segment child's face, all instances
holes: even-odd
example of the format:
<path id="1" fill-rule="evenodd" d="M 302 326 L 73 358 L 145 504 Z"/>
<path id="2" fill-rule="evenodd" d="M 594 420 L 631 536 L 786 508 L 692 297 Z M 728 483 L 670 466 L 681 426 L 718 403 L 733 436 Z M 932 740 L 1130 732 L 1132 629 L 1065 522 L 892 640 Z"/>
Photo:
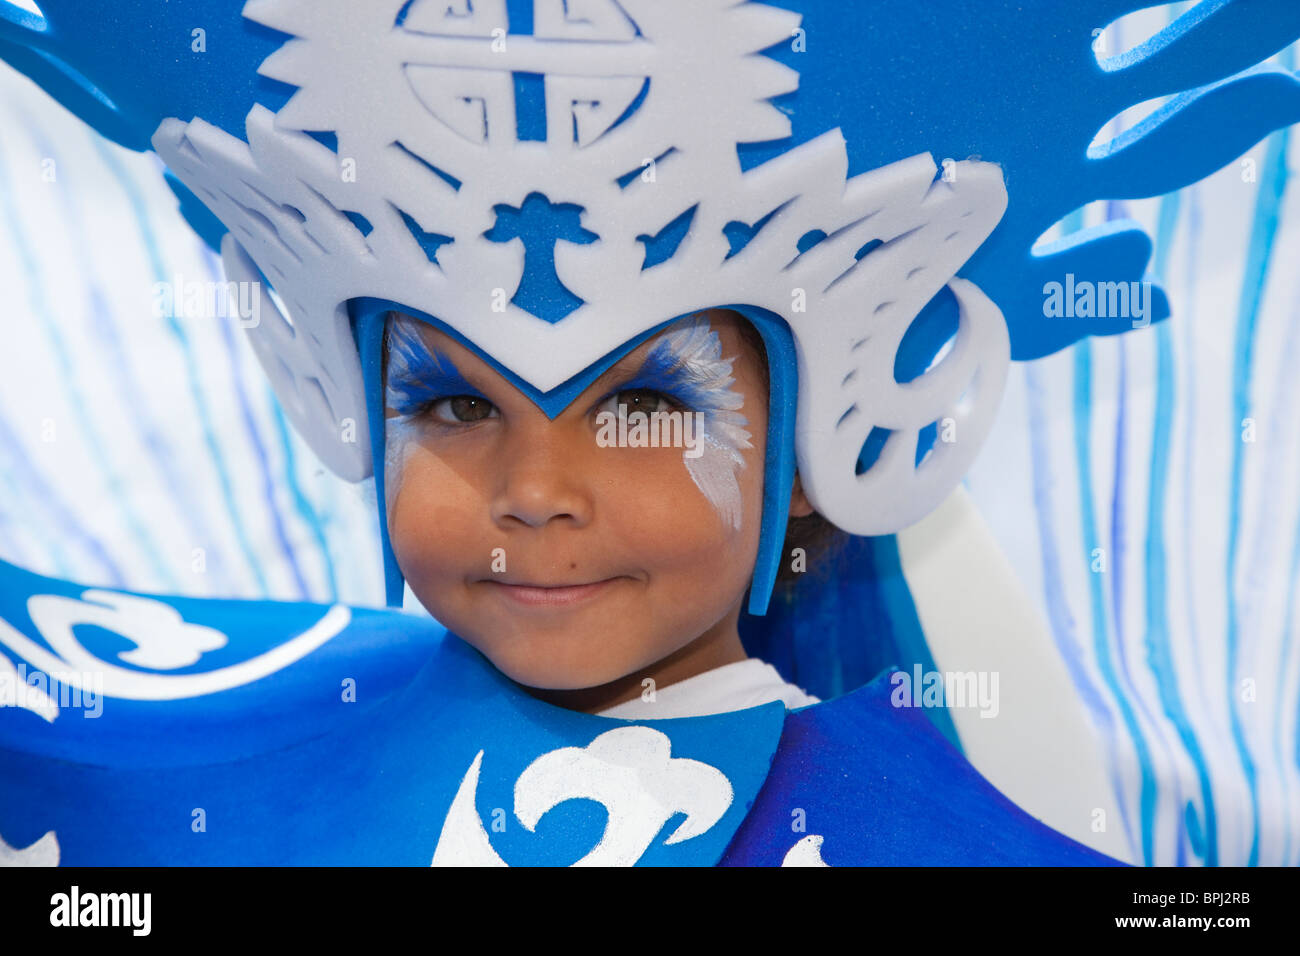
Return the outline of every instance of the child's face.
<path id="1" fill-rule="evenodd" d="M 391 319 L 387 393 L 389 531 L 394 552 L 412 591 L 439 621 L 483 653 L 507 676 L 532 688 L 571 689 L 599 686 L 642 670 L 720 627 L 732 631 L 756 560 L 760 525 L 768 397 L 761 362 L 741 336 L 735 315 L 713 310 L 675 324 L 623 357 L 553 420 L 470 351 L 431 325 L 403 316 Z M 629 411 L 700 411 L 701 436 L 689 430 L 661 434 L 677 447 L 615 446 L 619 403 Z M 626 421 L 629 435 L 639 415 Z"/>

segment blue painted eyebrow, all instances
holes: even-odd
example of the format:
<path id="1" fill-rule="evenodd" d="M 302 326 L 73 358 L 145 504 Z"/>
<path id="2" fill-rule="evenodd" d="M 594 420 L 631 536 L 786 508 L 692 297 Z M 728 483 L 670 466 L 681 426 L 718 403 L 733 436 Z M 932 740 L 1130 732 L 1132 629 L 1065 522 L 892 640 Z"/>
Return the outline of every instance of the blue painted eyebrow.
<path id="1" fill-rule="evenodd" d="M 625 381 L 614 383 L 601 400 L 622 391 L 643 390 L 657 391 L 689 404 L 687 397 L 682 394 L 683 376 L 672 374 L 661 368 L 648 368 L 648 361 Z"/>
<path id="2" fill-rule="evenodd" d="M 390 352 L 387 402 L 401 414 L 411 414 L 430 402 L 442 398 L 457 396 L 468 396 L 490 401 L 482 392 L 465 379 L 450 357 L 436 348 L 432 348 L 404 322 L 394 321 L 390 327 L 389 344 Z"/>
<path id="3" fill-rule="evenodd" d="M 618 385 L 606 393 L 606 397 L 616 391 L 647 389 L 661 392 L 674 398 L 687 407 L 700 410 L 720 408 L 716 388 L 708 387 L 697 370 L 691 367 L 674 348 L 674 338 L 671 333 L 659 339 L 647 354 L 640 367 L 629 380 Z"/>
<path id="4" fill-rule="evenodd" d="M 394 319 L 390 324 L 387 404 L 403 415 L 413 414 L 437 399 L 463 395 L 492 401 L 466 379 L 449 356 L 426 342 L 409 320 Z M 712 410 L 721 407 L 717 388 L 710 374 L 688 362 L 676 347 L 680 337 L 669 334 L 656 342 L 635 370 L 624 371 L 620 366 L 627 364 L 627 355 L 608 370 L 614 372 L 613 382 L 600 401 L 620 391 L 643 389 L 661 392 L 686 407 L 701 410 Z M 617 381 L 623 375 L 630 375 L 625 381 Z"/>

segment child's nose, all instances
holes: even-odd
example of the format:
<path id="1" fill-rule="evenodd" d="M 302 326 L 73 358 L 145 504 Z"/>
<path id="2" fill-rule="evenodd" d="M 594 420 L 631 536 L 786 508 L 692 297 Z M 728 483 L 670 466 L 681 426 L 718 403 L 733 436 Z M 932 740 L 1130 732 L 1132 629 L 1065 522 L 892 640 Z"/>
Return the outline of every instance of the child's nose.
<path id="1" fill-rule="evenodd" d="M 583 453 L 583 437 L 567 422 L 549 420 L 540 412 L 524 426 L 514 425 L 504 444 L 502 473 L 491 505 L 492 521 L 503 527 L 513 524 L 541 527 L 553 519 L 568 521 L 579 528 L 591 521 L 593 506 L 588 456 Z M 593 439 L 587 434 L 585 444 L 590 445 Z"/>

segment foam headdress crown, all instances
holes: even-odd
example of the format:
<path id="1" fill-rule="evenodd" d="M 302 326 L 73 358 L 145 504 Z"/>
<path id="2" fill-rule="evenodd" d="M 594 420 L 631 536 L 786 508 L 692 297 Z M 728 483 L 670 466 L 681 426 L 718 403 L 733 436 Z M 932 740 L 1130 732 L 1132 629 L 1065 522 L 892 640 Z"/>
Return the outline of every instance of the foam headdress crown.
<path id="1" fill-rule="evenodd" d="M 444 3 L 326 1 L 311 4 L 257 3 L 244 15 L 296 36 L 260 66 L 261 73 L 299 88 L 278 114 L 257 106 L 248 114 L 246 143 L 202 121 L 165 120 L 152 140 L 167 166 L 230 228 L 222 253 L 230 279 L 269 278 L 294 322 L 265 321 L 249 334 L 293 420 L 323 460 L 344 477 L 359 480 L 372 470 L 368 440 L 339 441 L 345 423 L 367 420 L 346 304 L 364 296 L 409 303 L 429 312 L 542 393 L 561 385 L 633 337 L 671 317 L 718 305 L 744 302 L 788 321 L 800 361 L 796 453 L 804 487 L 815 508 L 838 526 L 860 535 L 892 532 L 928 511 L 959 479 L 992 417 L 1009 358 L 1005 321 L 973 283 L 953 282 L 963 317 L 954 349 L 937 368 L 902 386 L 892 372 L 900 341 L 914 318 L 991 232 L 1007 204 L 1000 171 L 991 164 L 964 163 L 951 183 L 922 155 L 850 178 L 844 140 L 837 129 L 743 173 L 736 145 L 789 136 L 790 120 L 767 99 L 797 89 L 797 73 L 756 53 L 791 38 L 800 17 L 773 7 L 728 2 L 585 4 L 584 19 L 564 16 L 561 4 L 538 4 L 531 36 L 503 35 L 504 5 L 476 4 L 463 16 Z M 543 76 L 544 138 L 520 139 L 514 76 Z M 971 440 L 939 446 L 919 470 L 911 460 L 920 429 L 949 416 Z M 541 215 L 569 205 L 570 216 L 554 215 L 550 248 L 527 244 L 504 224 L 533 210 Z M 858 454 L 873 426 L 899 433 L 874 468 L 856 475 Z M 536 275 L 553 270 L 567 297 L 535 295 Z M 335 133 L 337 153 L 307 134 L 311 129 Z M 740 243 L 727 235 L 734 225 L 752 230 Z"/>
<path id="2" fill-rule="evenodd" d="M 1093 0 L 1026 11 L 1021 4 L 878 2 L 850 6 L 826 0 L 534 0 L 251 0 L 237 16 L 175 3 L 158 12 L 138 41 L 158 71 L 146 93 L 91 45 L 95 16 L 64 0 L 50 0 L 41 23 L 0 10 L 0 51 L 109 136 L 139 148 L 144 133 L 175 176 L 185 215 L 221 251 L 229 279 L 270 283 L 251 341 L 292 422 L 330 469 L 355 482 L 373 473 L 379 416 L 359 356 L 366 351 L 352 304 L 365 300 L 404 304 L 437 320 L 536 394 L 551 393 L 667 319 L 716 306 L 775 318 L 788 327 L 799 392 L 792 446 L 807 497 L 828 520 L 852 534 L 889 534 L 921 518 L 956 486 L 989 430 L 1011 359 L 1042 356 L 1083 336 L 1129 329 L 1129 317 L 1086 317 L 1066 325 L 1045 321 L 1041 293 L 1045 277 L 1141 279 L 1150 241 L 1132 224 L 1111 224 L 1034 254 L 1029 246 L 1050 224 L 1093 198 L 1156 194 L 1200 178 L 1273 128 L 1300 120 L 1300 85 L 1287 73 L 1247 68 L 1300 35 L 1300 14 L 1285 0 L 1249 4 L 1206 0 L 1140 48 L 1106 60 L 1093 51 L 1095 31 L 1143 2 Z M 1190 89 L 1121 140 L 1089 149 L 1088 140 L 1112 117 L 1141 98 Z M 179 65 L 165 44 L 191 34 L 206 22 L 226 46 Z M 124 34 L 143 6 L 114 11 Z M 1147 321 L 1169 312 L 1158 291 Z"/>

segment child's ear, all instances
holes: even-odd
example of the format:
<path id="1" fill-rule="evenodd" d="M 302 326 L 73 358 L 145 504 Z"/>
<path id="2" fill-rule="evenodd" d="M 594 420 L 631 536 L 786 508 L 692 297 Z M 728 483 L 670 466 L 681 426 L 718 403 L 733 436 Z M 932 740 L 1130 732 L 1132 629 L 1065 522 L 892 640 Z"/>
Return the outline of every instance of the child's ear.
<path id="1" fill-rule="evenodd" d="M 789 515 L 793 517 L 804 517 L 812 514 L 814 510 L 803 492 L 800 475 L 796 471 L 792 488 Z"/>

